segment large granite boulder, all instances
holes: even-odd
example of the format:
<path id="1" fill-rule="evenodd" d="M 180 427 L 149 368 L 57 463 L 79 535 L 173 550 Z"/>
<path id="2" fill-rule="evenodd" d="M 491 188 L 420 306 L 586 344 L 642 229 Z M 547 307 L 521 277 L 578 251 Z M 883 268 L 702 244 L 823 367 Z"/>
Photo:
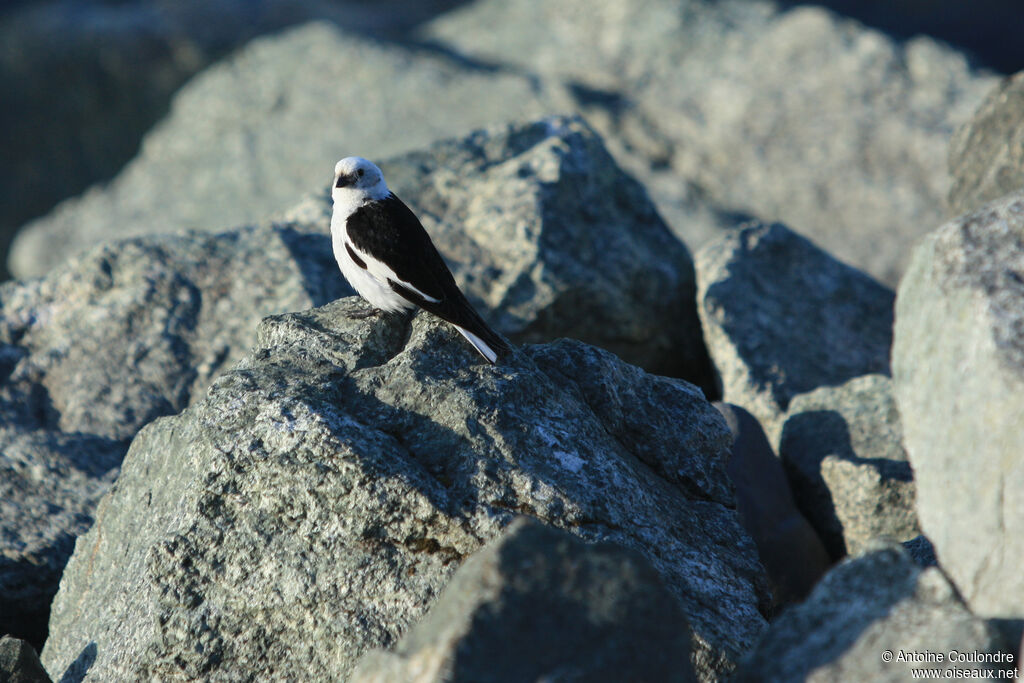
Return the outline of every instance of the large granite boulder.
<path id="1" fill-rule="evenodd" d="M 517 515 L 526 515 L 590 541 L 614 541 L 648 558 L 693 628 L 693 661 L 705 680 L 723 675 L 761 632 L 768 594 L 754 546 L 740 526 L 725 466 L 730 436 L 720 416 L 692 384 L 644 373 L 605 352 L 572 340 L 523 348 L 499 366 L 486 365 L 449 325 L 424 312 L 410 318 L 379 313 L 353 297 L 313 310 L 266 319 L 252 353 L 214 383 L 205 398 L 174 417 L 152 422 L 134 440 L 114 489 L 101 503 L 92 529 L 78 540 L 54 604 L 43 662 L 53 675 L 98 680 L 133 678 L 234 678 L 257 669 L 266 678 L 344 679 L 364 649 L 390 646 L 426 611 L 462 560 L 499 535 Z M 88 672 L 68 669 L 89 646 L 96 650 Z"/>
<path id="2" fill-rule="evenodd" d="M 613 154 L 646 184 L 669 222 L 694 249 L 729 220 L 728 211 L 787 223 L 842 258 L 894 286 L 914 242 L 943 219 L 943 202 L 949 187 L 945 161 L 949 138 L 958 125 L 967 120 L 995 79 L 974 71 L 961 53 L 925 37 L 899 41 L 817 7 L 778 8 L 778 3 L 746 0 L 701 1 L 697 0 L 556 0 L 539 6 L 531 0 L 483 0 L 438 17 L 423 28 L 421 34 L 472 59 L 572 84 L 578 106 L 609 140 Z M 695 204 L 717 210 L 717 219 L 694 233 Z"/>
<path id="3" fill-rule="evenodd" d="M 319 18 L 351 30 L 398 39 L 423 20 L 457 4 L 458 0 L 381 0 L 370 4 L 356 0 L 261 0 L 257 6 L 248 0 L 208 0 L 201 2 L 78 0 L 52 0 L 14 9 L 6 1 L 0 11 L 0 83 L 4 106 L 0 108 L 0 126 L 4 153 L 0 159 L 0 279 L 6 279 L 7 247 L 17 226 L 49 210 L 54 204 L 114 175 L 137 152 L 142 135 L 166 113 L 171 96 L 190 76 L 255 36 Z"/>
<path id="4" fill-rule="evenodd" d="M 722 380 L 724 400 L 745 407 L 762 423 L 772 445 L 777 447 L 785 414 L 793 397 L 823 386 L 837 385 L 867 373 L 888 373 L 893 297 L 893 292 L 861 272 L 838 261 L 806 239 L 779 224 L 751 224 L 702 249 L 696 256 L 698 279 L 698 305 L 709 352 Z"/>
<path id="5" fill-rule="evenodd" d="M 883 537 L 898 541 L 906 541 L 920 535 L 915 507 L 913 472 L 902 444 L 902 431 L 890 377 L 874 374 L 855 378 L 839 386 L 826 386 L 794 397 L 790 403 L 780 438 L 779 454 L 786 469 L 800 508 L 821 535 L 833 557 L 859 553 L 874 539 Z"/>
<path id="6" fill-rule="evenodd" d="M 203 393 L 216 373 L 232 365 L 254 342 L 256 323 L 266 315 L 323 304 L 350 292 L 333 260 L 329 238 L 330 198 L 315 194 L 289 211 L 278 224 L 223 233 L 139 238 L 102 247 L 59 268 L 44 279 L 4 285 L 0 290 L 0 439 L 2 537 L 0 626 L 42 646 L 49 602 L 76 536 L 88 528 L 97 499 L 108 489 L 132 436 L 154 418 L 178 412 Z M 638 185 L 615 167 L 595 135 L 577 119 L 548 119 L 537 123 L 495 129 L 392 160 L 385 166 L 396 187 L 410 187 L 409 201 L 421 214 L 464 289 L 494 326 L 518 343 L 574 336 L 610 349 L 653 370 L 700 379 L 709 373 L 693 299 L 694 269 L 685 248 L 673 238 Z"/>
<path id="7" fill-rule="evenodd" d="M 1024 71 L 1001 82 L 988 96 L 970 121 L 959 127 L 950 144 L 949 165 L 953 181 L 948 200 L 951 212 L 958 215 L 980 208 L 983 204 L 1024 188 Z"/>
<path id="8" fill-rule="evenodd" d="M 265 219 L 271 213 L 284 211 L 312 188 L 328 185 L 335 160 L 354 154 L 376 159 L 423 146 L 442 137 L 461 135 L 483 125 L 540 116 L 567 109 L 560 99 L 525 76 L 474 69 L 444 56 L 397 47 L 347 34 L 326 23 L 314 23 L 253 41 L 241 51 L 203 72 L 175 95 L 169 115 L 147 134 L 138 154 L 108 186 L 94 188 L 23 228 L 12 247 L 9 268 L 18 277 L 43 274 L 61 261 L 91 245 L 115 238 L 188 229 L 221 229 Z"/>
<path id="9" fill-rule="evenodd" d="M 481 681 L 516 683 L 539 680 L 688 682 L 696 680 L 689 659 L 689 628 L 673 597 L 648 562 L 636 553 L 608 543 L 589 545 L 567 533 L 522 518 L 512 523 L 500 538 L 469 558 L 457 571 L 427 615 L 401 639 L 392 652 L 374 649 L 363 656 L 350 683 L 391 683 L 395 681 L 474 683 Z"/>
<path id="10" fill-rule="evenodd" d="M 1024 397 L 1024 194 L 1018 192 L 950 222 L 938 229 L 917 249 L 897 296 L 893 357 L 893 376 L 907 450 L 915 472 L 918 514 L 923 531 L 933 543 L 939 562 L 974 611 L 982 615 L 1024 619 L 1024 574 L 1020 570 L 1020 558 L 1024 556 Z"/>
<path id="11" fill-rule="evenodd" d="M 899 545 L 870 544 L 864 555 L 843 562 L 824 577 L 805 603 L 789 609 L 771 624 L 754 650 L 744 660 L 734 680 L 787 683 L 800 680 L 858 683 L 865 681 L 901 682 L 937 673 L 937 678 L 995 680 L 1015 668 L 1013 651 L 994 627 L 970 613 L 944 574 L 937 568 L 921 569 Z"/>

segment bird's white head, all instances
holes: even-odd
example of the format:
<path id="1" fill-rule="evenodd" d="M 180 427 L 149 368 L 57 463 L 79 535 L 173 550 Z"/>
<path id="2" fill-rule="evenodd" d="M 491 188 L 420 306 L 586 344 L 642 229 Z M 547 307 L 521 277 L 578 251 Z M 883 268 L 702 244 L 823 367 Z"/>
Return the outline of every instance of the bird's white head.
<path id="1" fill-rule="evenodd" d="M 341 199 L 345 203 L 350 203 L 354 200 L 362 201 L 383 199 L 388 196 L 389 190 L 384 180 L 381 170 L 374 164 L 365 158 L 353 156 L 339 160 L 336 164 L 332 195 L 337 204 Z"/>

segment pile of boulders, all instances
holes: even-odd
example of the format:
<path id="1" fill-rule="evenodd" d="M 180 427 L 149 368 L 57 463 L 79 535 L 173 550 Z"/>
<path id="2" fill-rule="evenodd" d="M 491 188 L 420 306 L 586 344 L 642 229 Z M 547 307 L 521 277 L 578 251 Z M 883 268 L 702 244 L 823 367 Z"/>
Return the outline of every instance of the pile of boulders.
<path id="1" fill-rule="evenodd" d="M 0 676 L 16 680 L 638 680 L 906 680 L 912 668 L 975 678 L 1015 668 L 1024 617 L 1024 580 L 1017 567 L 1024 521 L 1024 77 L 993 84 L 952 49 L 923 39 L 901 44 L 814 7 L 781 11 L 763 2 L 679 3 L 551 3 L 538 19 L 525 1 L 482 0 L 420 28 L 421 48 L 372 42 L 318 23 L 258 41 L 193 80 L 118 179 L 65 204 L 24 231 L 11 267 L 32 278 L 0 284 L 0 631 Z M 386 315 L 352 294 L 332 258 L 328 180 L 336 156 L 378 154 L 386 179 L 420 217 L 472 304 L 515 348 L 500 364 L 485 364 L 452 328 L 430 314 Z"/>

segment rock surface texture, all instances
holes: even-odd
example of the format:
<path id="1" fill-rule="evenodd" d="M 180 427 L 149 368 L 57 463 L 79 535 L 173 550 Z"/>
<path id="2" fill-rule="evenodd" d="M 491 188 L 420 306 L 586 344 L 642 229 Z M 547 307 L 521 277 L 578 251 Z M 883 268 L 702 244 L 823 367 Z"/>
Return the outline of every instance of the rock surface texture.
<path id="1" fill-rule="evenodd" d="M 571 83 L 579 106 L 609 140 L 614 155 L 646 184 L 669 222 L 696 249 L 736 213 L 785 222 L 842 258 L 894 286 L 915 241 L 943 219 L 943 202 L 950 185 L 945 163 L 949 136 L 967 119 L 995 80 L 970 69 L 962 54 L 922 36 L 902 42 L 816 7 L 780 10 L 776 3 L 742 0 L 713 2 L 658 0 L 603 2 L 560 0 L 539 7 L 531 0 L 483 0 L 438 17 L 423 28 L 422 34 L 483 64 L 509 66 L 540 78 Z M 708 221 L 695 214 L 694 203 L 719 214 Z M 694 224 L 709 226 L 691 234 Z"/>
<path id="2" fill-rule="evenodd" d="M 91 525 L 94 506 L 116 477 L 123 456 L 136 432 L 154 418 L 180 411 L 205 391 L 215 374 L 237 361 L 255 340 L 255 324 L 265 315 L 326 302 L 346 291 L 326 259 L 317 266 L 315 253 L 297 259 L 292 250 L 308 247 L 293 227 L 174 237 L 150 237 L 102 247 L 57 269 L 48 278 L 0 286 L 0 581 L 0 630 L 17 634 L 40 646 L 45 636 L 48 607 L 76 537 Z M 309 236 L 322 239 L 322 249 L 330 250 L 327 237 Z"/>
<path id="3" fill-rule="evenodd" d="M 108 187 L 94 189 L 57 207 L 52 213 L 24 227 L 12 247 L 10 267 L 15 276 L 39 275 L 86 247 L 112 238 L 195 229 L 223 229 L 265 219 L 269 214 L 286 210 L 313 188 L 328 186 L 335 161 L 354 154 L 375 159 L 423 146 L 439 138 L 463 134 L 486 124 L 537 117 L 565 110 L 524 77 L 470 69 L 447 57 L 393 48 L 345 33 L 326 23 L 315 23 L 256 40 L 237 54 L 203 72 L 176 95 L 169 116 L 146 135 L 139 153 Z M 435 106 L 430 117 L 422 114 L 427 100 Z"/>
<path id="4" fill-rule="evenodd" d="M 884 537 L 897 541 L 907 541 L 919 535 L 915 505 L 913 473 L 902 445 L 902 432 L 890 377 L 875 374 L 856 378 L 836 387 L 824 387 L 794 397 L 790 404 L 782 432 L 779 451 L 801 509 L 818 531 L 834 557 L 860 553 L 872 539 Z"/>
<path id="5" fill-rule="evenodd" d="M 51 679 L 43 668 L 38 656 L 30 644 L 25 641 L 5 636 L 0 639 L 0 679 L 7 683 L 51 683 Z"/>
<path id="6" fill-rule="evenodd" d="M 397 645 L 393 652 L 374 650 L 363 656 L 350 683 L 390 683 L 397 681 L 472 683 L 487 681 L 494 683 L 546 680 L 575 681 L 696 681 L 689 659 L 689 628 L 673 597 L 648 562 L 635 553 L 608 543 L 589 545 L 571 535 L 531 521 L 516 520 L 499 539 L 466 560 L 428 613 Z"/>
<path id="7" fill-rule="evenodd" d="M 0 15 L 0 84 L 4 105 L 0 110 L 3 153 L 0 166 L 0 271 L 5 271 L 7 246 L 14 229 L 29 219 L 44 213 L 60 200 L 82 192 L 92 183 L 110 178 L 137 152 L 142 135 L 166 113 L 171 95 L 191 76 L 256 35 L 319 18 L 350 29 L 390 38 L 406 35 L 410 28 L 458 2 L 451 0 L 382 0 L 370 4 L 353 0 L 260 0 L 258 7 L 248 0 L 208 0 L 201 2 L 74 0 L 56 0 L 45 2 L 4 3 Z"/>
<path id="8" fill-rule="evenodd" d="M 751 224 L 702 249 L 696 256 L 698 279 L 698 305 L 708 349 L 721 378 L 724 400 L 749 410 L 762 423 L 772 445 L 777 446 L 784 415 L 794 397 L 822 386 L 838 385 L 863 374 L 887 373 L 892 321 L 893 293 L 860 271 L 838 261 L 806 239 L 779 224 Z"/>
<path id="9" fill-rule="evenodd" d="M 949 136 L 975 109 L 994 80 L 971 69 L 962 55 L 925 37 L 899 42 L 818 8 L 781 9 L 767 1 L 631 0 L 624 2 L 557 0 L 539 9 L 531 0 L 486 0 L 438 17 L 419 33 L 426 45 L 403 46 L 369 41 L 320 24 L 261 39 L 192 80 L 174 99 L 169 116 L 147 136 L 139 155 L 107 189 L 94 188 L 23 230 L 10 261 L 15 275 L 39 274 L 95 241 L 150 231 L 221 228 L 262 219 L 268 211 L 283 210 L 312 185 L 329 179 L 331 162 L 349 154 L 380 158 L 479 126 L 561 112 L 583 112 L 606 137 L 613 155 L 646 185 L 674 231 L 695 249 L 737 222 L 738 215 L 783 221 L 885 282 L 895 284 L 912 242 L 943 219 L 942 203 L 950 187 L 945 162 Z"/>
<path id="10" fill-rule="evenodd" d="M 1024 340 L 1024 194 L 1017 193 L 956 219 L 933 233 L 917 250 L 898 293 L 893 354 L 893 377 L 907 448 L 916 476 L 918 513 L 923 531 L 934 545 L 938 560 L 976 614 L 1019 619 L 1024 613 L 1024 578 L 1019 561 L 1024 551 Z"/>
<path id="11" fill-rule="evenodd" d="M 902 682 L 912 678 L 911 669 L 938 669 L 939 678 L 997 678 L 993 671 L 1013 669 L 1014 665 L 1004 660 L 1014 654 L 994 628 L 970 613 L 940 569 L 920 569 L 899 545 L 871 547 L 863 556 L 845 561 L 826 576 L 804 603 L 788 610 L 773 622 L 753 652 L 744 660 L 734 680 L 788 683 L 797 680 L 855 682 L 869 681 Z M 970 656 L 976 654 L 1003 659 L 999 662 L 950 661 L 949 654 L 954 651 Z M 935 652 L 943 656 L 943 661 L 915 662 L 906 658 Z"/>
<path id="12" fill-rule="evenodd" d="M 335 264 L 329 241 L 330 200 L 314 195 L 285 214 L 283 223 L 222 233 L 140 238 L 102 247 L 61 267 L 44 279 L 0 287 L 0 464 L 0 491 L 2 628 L 42 645 L 48 606 L 76 536 L 89 527 L 97 500 L 108 488 L 133 435 L 150 420 L 182 410 L 254 343 L 257 322 L 264 316 L 323 304 L 350 292 Z M 573 336 L 610 348 L 623 357 L 657 371 L 698 377 L 710 375 L 693 301 L 694 275 L 689 253 L 670 234 L 639 186 L 616 168 L 594 134 L 577 119 L 549 119 L 538 123 L 496 129 L 393 160 L 386 168 L 397 184 L 412 189 L 410 202 L 419 211 L 464 289 L 494 326 L 518 343 Z"/>
<path id="13" fill-rule="evenodd" d="M 1024 190 L 1024 71 L 1000 83 L 987 97 L 972 119 L 958 129 L 950 144 L 949 165 L 953 181 L 948 200 L 951 212 L 957 215 L 978 209 L 984 204 L 1016 191 Z"/>
<path id="14" fill-rule="evenodd" d="M 96 650 L 88 679 L 193 677 L 232 678 L 254 670 L 269 678 L 300 670 L 311 679 L 343 679 L 366 648 L 390 646 L 426 611 L 459 564 L 523 513 L 590 541 L 612 541 L 637 551 L 650 561 L 692 625 L 695 669 L 704 681 L 723 675 L 763 628 L 768 594 L 753 544 L 739 525 L 725 463 L 730 438 L 723 420 L 693 385 L 647 374 L 598 349 L 571 340 L 523 348 L 502 365 L 479 364 L 474 351 L 447 325 L 424 313 L 409 319 L 381 315 L 353 297 L 314 310 L 265 319 L 253 352 L 213 384 L 206 398 L 175 417 L 155 421 L 136 437 L 114 488 L 97 509 L 95 525 L 78 541 L 55 600 L 43 662 L 61 677 L 92 642 Z"/>

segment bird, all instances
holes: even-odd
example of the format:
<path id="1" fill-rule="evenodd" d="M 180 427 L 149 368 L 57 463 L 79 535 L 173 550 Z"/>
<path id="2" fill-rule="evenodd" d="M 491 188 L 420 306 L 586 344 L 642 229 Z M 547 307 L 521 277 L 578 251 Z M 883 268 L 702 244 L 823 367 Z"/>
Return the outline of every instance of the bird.
<path id="1" fill-rule="evenodd" d="M 343 275 L 361 297 L 377 308 L 392 313 L 419 307 L 452 324 L 488 362 L 493 364 L 511 350 L 508 344 L 486 324 L 458 287 L 451 272 L 416 215 L 388 187 L 379 167 L 363 157 L 354 156 L 341 159 L 336 163 L 332 192 L 333 208 L 331 227 L 333 253 Z"/>

